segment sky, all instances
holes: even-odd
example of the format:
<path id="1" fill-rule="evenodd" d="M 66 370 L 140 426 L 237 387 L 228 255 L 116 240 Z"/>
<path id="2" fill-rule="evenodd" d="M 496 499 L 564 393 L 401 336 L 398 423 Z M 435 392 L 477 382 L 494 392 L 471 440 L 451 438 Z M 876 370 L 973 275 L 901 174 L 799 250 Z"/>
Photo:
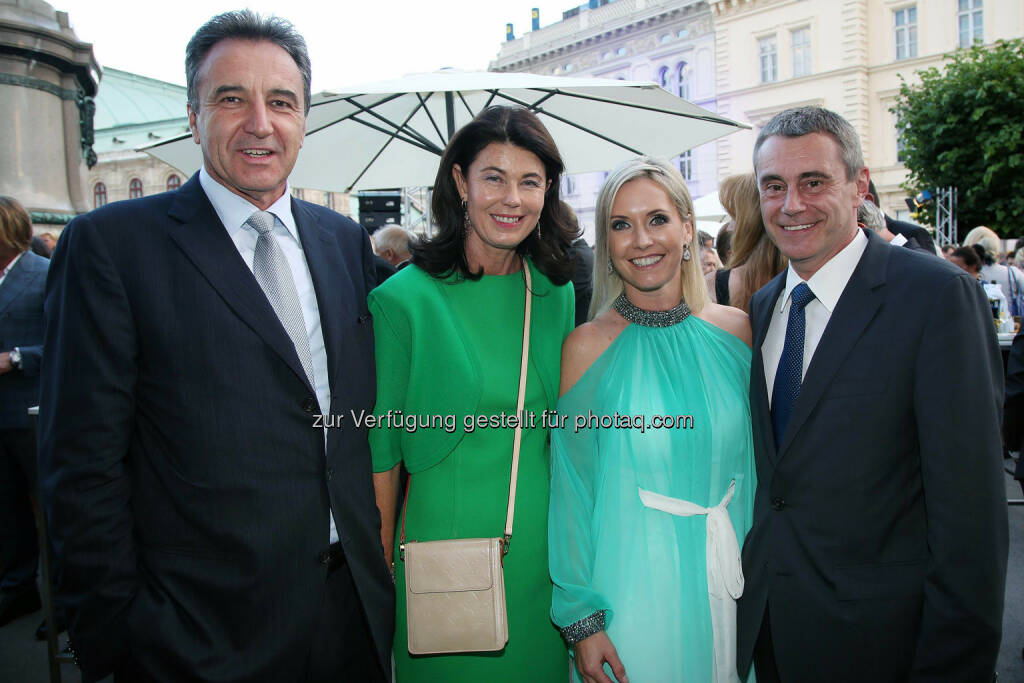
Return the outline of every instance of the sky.
<path id="1" fill-rule="evenodd" d="M 225 2 L 221 0 L 175 0 L 166 3 L 132 0 L 47 0 L 58 10 L 66 11 L 79 39 L 94 44 L 94 54 L 102 67 L 113 67 L 184 86 L 184 49 L 190 37 L 203 22 L 217 13 L 245 6 L 264 14 L 277 14 L 291 21 L 306 39 L 312 59 L 312 92 L 395 78 L 411 73 L 434 71 L 443 67 L 485 71 L 505 40 L 505 23 L 513 23 L 517 39 L 531 29 L 531 7 L 539 7 L 542 27 L 560 20 L 562 12 L 586 0 L 537 1 L 523 0 L 440 0 L 436 2 L 407 0 L 338 0 L 331 2 L 316 0 Z"/>

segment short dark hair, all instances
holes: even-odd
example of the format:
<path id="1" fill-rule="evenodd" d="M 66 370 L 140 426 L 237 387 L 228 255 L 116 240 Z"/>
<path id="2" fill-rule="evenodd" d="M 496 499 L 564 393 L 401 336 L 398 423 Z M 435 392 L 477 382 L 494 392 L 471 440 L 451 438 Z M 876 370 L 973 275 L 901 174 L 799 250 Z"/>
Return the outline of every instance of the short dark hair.
<path id="1" fill-rule="evenodd" d="M 973 247 L 958 247 L 951 252 L 950 257 L 958 257 L 963 261 L 966 266 L 980 270 L 984 263 L 977 250 Z"/>
<path id="2" fill-rule="evenodd" d="M 226 39 L 242 39 L 256 41 L 268 41 L 284 49 L 294 60 L 303 79 L 304 91 L 304 111 L 308 115 L 311 95 L 311 65 L 305 40 L 290 22 L 277 16 L 263 17 L 249 9 L 244 9 L 222 13 L 213 17 L 197 30 L 187 45 L 185 63 L 188 104 L 195 113 L 199 111 L 197 75 L 207 55 L 216 44 Z"/>
<path id="3" fill-rule="evenodd" d="M 529 255 L 538 269 L 557 285 L 568 282 L 572 273 L 572 262 L 568 255 L 568 247 L 578 234 L 578 229 L 567 214 L 559 196 L 561 175 L 565 166 L 550 134 L 536 115 L 525 108 L 496 105 L 485 108 L 469 123 L 455 133 L 444 150 L 435 181 L 431 207 L 434 222 L 439 228 L 436 234 L 412 247 L 412 262 L 435 277 L 444 278 L 456 273 L 473 280 L 481 278 L 483 272 L 471 272 L 465 253 L 464 209 L 452 172 L 456 164 L 466 172 L 481 151 L 492 143 L 508 143 L 535 154 L 544 166 L 548 185 L 539 222 L 540 230 L 532 231 L 516 248 L 517 253 Z"/>
<path id="4" fill-rule="evenodd" d="M 32 238 L 31 218 L 26 209 L 14 197 L 0 196 L 0 246 L 9 249 L 15 249 L 21 252 L 29 249 Z"/>
<path id="5" fill-rule="evenodd" d="M 815 106 L 806 106 L 788 109 L 776 115 L 760 130 L 755 143 L 753 154 L 755 173 L 757 168 L 757 159 L 760 148 L 769 137 L 780 136 L 792 138 L 814 133 L 822 133 L 830 135 L 839 145 L 848 180 L 852 180 L 864 165 L 863 155 L 859 137 L 852 125 L 840 115 L 824 108 Z"/>

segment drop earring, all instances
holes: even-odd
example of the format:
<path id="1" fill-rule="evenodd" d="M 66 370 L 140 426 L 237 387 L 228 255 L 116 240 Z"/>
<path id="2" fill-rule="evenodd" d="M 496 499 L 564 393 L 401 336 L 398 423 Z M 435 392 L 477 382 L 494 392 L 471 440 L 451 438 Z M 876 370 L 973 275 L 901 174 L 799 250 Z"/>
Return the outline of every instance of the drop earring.
<path id="1" fill-rule="evenodd" d="M 608 275 L 613 275 L 614 271 L 613 265 L 610 259 L 607 263 L 607 271 Z"/>
<path id="2" fill-rule="evenodd" d="M 471 227 L 470 217 L 469 217 L 467 200 L 463 197 L 461 204 L 463 209 L 464 215 L 464 232 L 467 236 L 469 234 Z"/>
<path id="3" fill-rule="evenodd" d="M 683 249 L 682 260 L 687 262 L 691 260 L 691 254 L 690 249 L 688 244 L 685 244 Z"/>

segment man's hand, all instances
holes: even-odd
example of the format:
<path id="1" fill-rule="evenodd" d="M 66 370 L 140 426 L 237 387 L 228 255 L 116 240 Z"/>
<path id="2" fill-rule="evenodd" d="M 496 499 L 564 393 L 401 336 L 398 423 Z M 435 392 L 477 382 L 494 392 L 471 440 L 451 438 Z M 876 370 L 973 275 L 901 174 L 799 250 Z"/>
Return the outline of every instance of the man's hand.
<path id="1" fill-rule="evenodd" d="M 576 666 L 583 679 L 584 683 L 615 683 L 606 674 L 603 667 L 606 661 L 611 668 L 617 683 L 628 683 L 629 681 L 622 663 L 616 650 L 605 631 L 601 631 L 582 640 L 574 645 Z"/>
<path id="2" fill-rule="evenodd" d="M 0 375 L 5 374 L 13 369 L 13 365 L 10 359 L 10 352 L 0 352 Z"/>

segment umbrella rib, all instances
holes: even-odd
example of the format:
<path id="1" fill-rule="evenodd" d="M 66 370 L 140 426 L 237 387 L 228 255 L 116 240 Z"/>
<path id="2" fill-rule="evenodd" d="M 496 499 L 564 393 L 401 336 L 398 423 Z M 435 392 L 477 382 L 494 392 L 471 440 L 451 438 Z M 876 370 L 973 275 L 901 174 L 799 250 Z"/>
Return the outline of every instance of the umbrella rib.
<path id="1" fill-rule="evenodd" d="M 309 135 L 346 120 L 351 120 L 389 135 L 392 129 L 403 132 L 410 137 L 417 139 L 420 143 L 398 136 L 402 141 L 415 145 L 432 152 L 440 154 L 439 149 L 433 142 L 417 131 L 406 126 L 408 119 L 400 126 L 373 110 L 372 108 L 401 97 L 404 93 L 394 93 L 368 106 L 360 103 L 349 97 L 341 98 L 356 107 L 359 111 L 348 114 L 325 124 L 306 134 Z M 365 113 L 377 119 L 387 126 L 386 130 L 372 125 L 368 122 L 355 118 L 360 113 Z"/>
<path id="2" fill-rule="evenodd" d="M 393 140 L 397 138 L 407 142 L 411 141 L 405 140 L 399 136 L 400 131 L 407 130 L 407 124 L 420 108 L 425 108 L 422 99 L 419 105 L 411 110 L 406 118 L 398 128 L 391 134 L 389 138 L 381 147 L 378 151 L 353 181 L 347 191 L 351 191 L 352 187 L 367 173 L 370 168 L 389 146 Z M 436 151 L 435 147 L 435 151 L 440 157 L 440 151 Z M 354 116 L 352 120 L 359 121 Z M 415 145 L 424 148 L 423 145 Z"/>
<path id="3" fill-rule="evenodd" d="M 318 103 L 313 106 L 322 106 L 340 101 L 346 101 L 361 111 L 352 112 L 328 122 L 310 131 L 307 131 L 307 135 L 312 134 L 353 117 L 357 114 L 365 111 L 369 112 L 368 108 L 353 99 L 354 96 L 348 96 L 325 102 Z M 401 97 L 403 93 L 395 93 L 371 105 L 375 107 Z"/>
<path id="4" fill-rule="evenodd" d="M 475 118 L 475 114 L 470 107 L 466 101 L 461 91 L 456 91 L 459 98 L 462 103 L 466 109 L 468 114 L 471 118 Z"/>
<path id="5" fill-rule="evenodd" d="M 416 95 L 420 102 L 421 106 L 438 136 L 438 139 L 444 141 L 445 137 L 442 133 L 438 125 L 430 111 L 422 94 L 417 92 Z M 434 93 L 432 92 L 427 94 L 427 98 L 431 97 Z"/>
<path id="6" fill-rule="evenodd" d="M 540 105 L 544 102 L 552 97 L 560 91 L 549 91 L 531 105 L 527 105 L 530 109 L 536 111 L 540 111 Z"/>
<path id="7" fill-rule="evenodd" d="M 748 128 L 750 127 L 720 117 L 673 111 L 659 107 L 627 102 L 577 93 L 560 89 L 550 90 L 537 88 L 536 90 L 549 93 L 546 98 L 556 94 L 574 98 L 615 105 L 621 107 L 648 111 L 720 124 L 730 125 L 739 128 Z M 549 115 L 549 112 L 544 112 Z"/>
<path id="8" fill-rule="evenodd" d="M 443 151 L 429 140 L 425 141 L 409 137 L 403 136 L 400 129 L 391 124 L 392 128 L 388 129 L 368 121 L 363 120 L 354 115 L 347 118 L 354 122 L 381 133 L 385 135 L 389 136 L 389 140 L 396 139 L 413 146 L 440 156 Z"/>
<path id="9" fill-rule="evenodd" d="M 561 116 L 552 113 L 540 108 L 531 107 L 528 103 L 512 97 L 502 92 L 501 97 L 513 102 L 532 109 L 539 114 L 541 113 L 565 124 L 594 136 L 637 155 L 642 155 L 642 152 L 602 134 L 576 123 Z"/>

